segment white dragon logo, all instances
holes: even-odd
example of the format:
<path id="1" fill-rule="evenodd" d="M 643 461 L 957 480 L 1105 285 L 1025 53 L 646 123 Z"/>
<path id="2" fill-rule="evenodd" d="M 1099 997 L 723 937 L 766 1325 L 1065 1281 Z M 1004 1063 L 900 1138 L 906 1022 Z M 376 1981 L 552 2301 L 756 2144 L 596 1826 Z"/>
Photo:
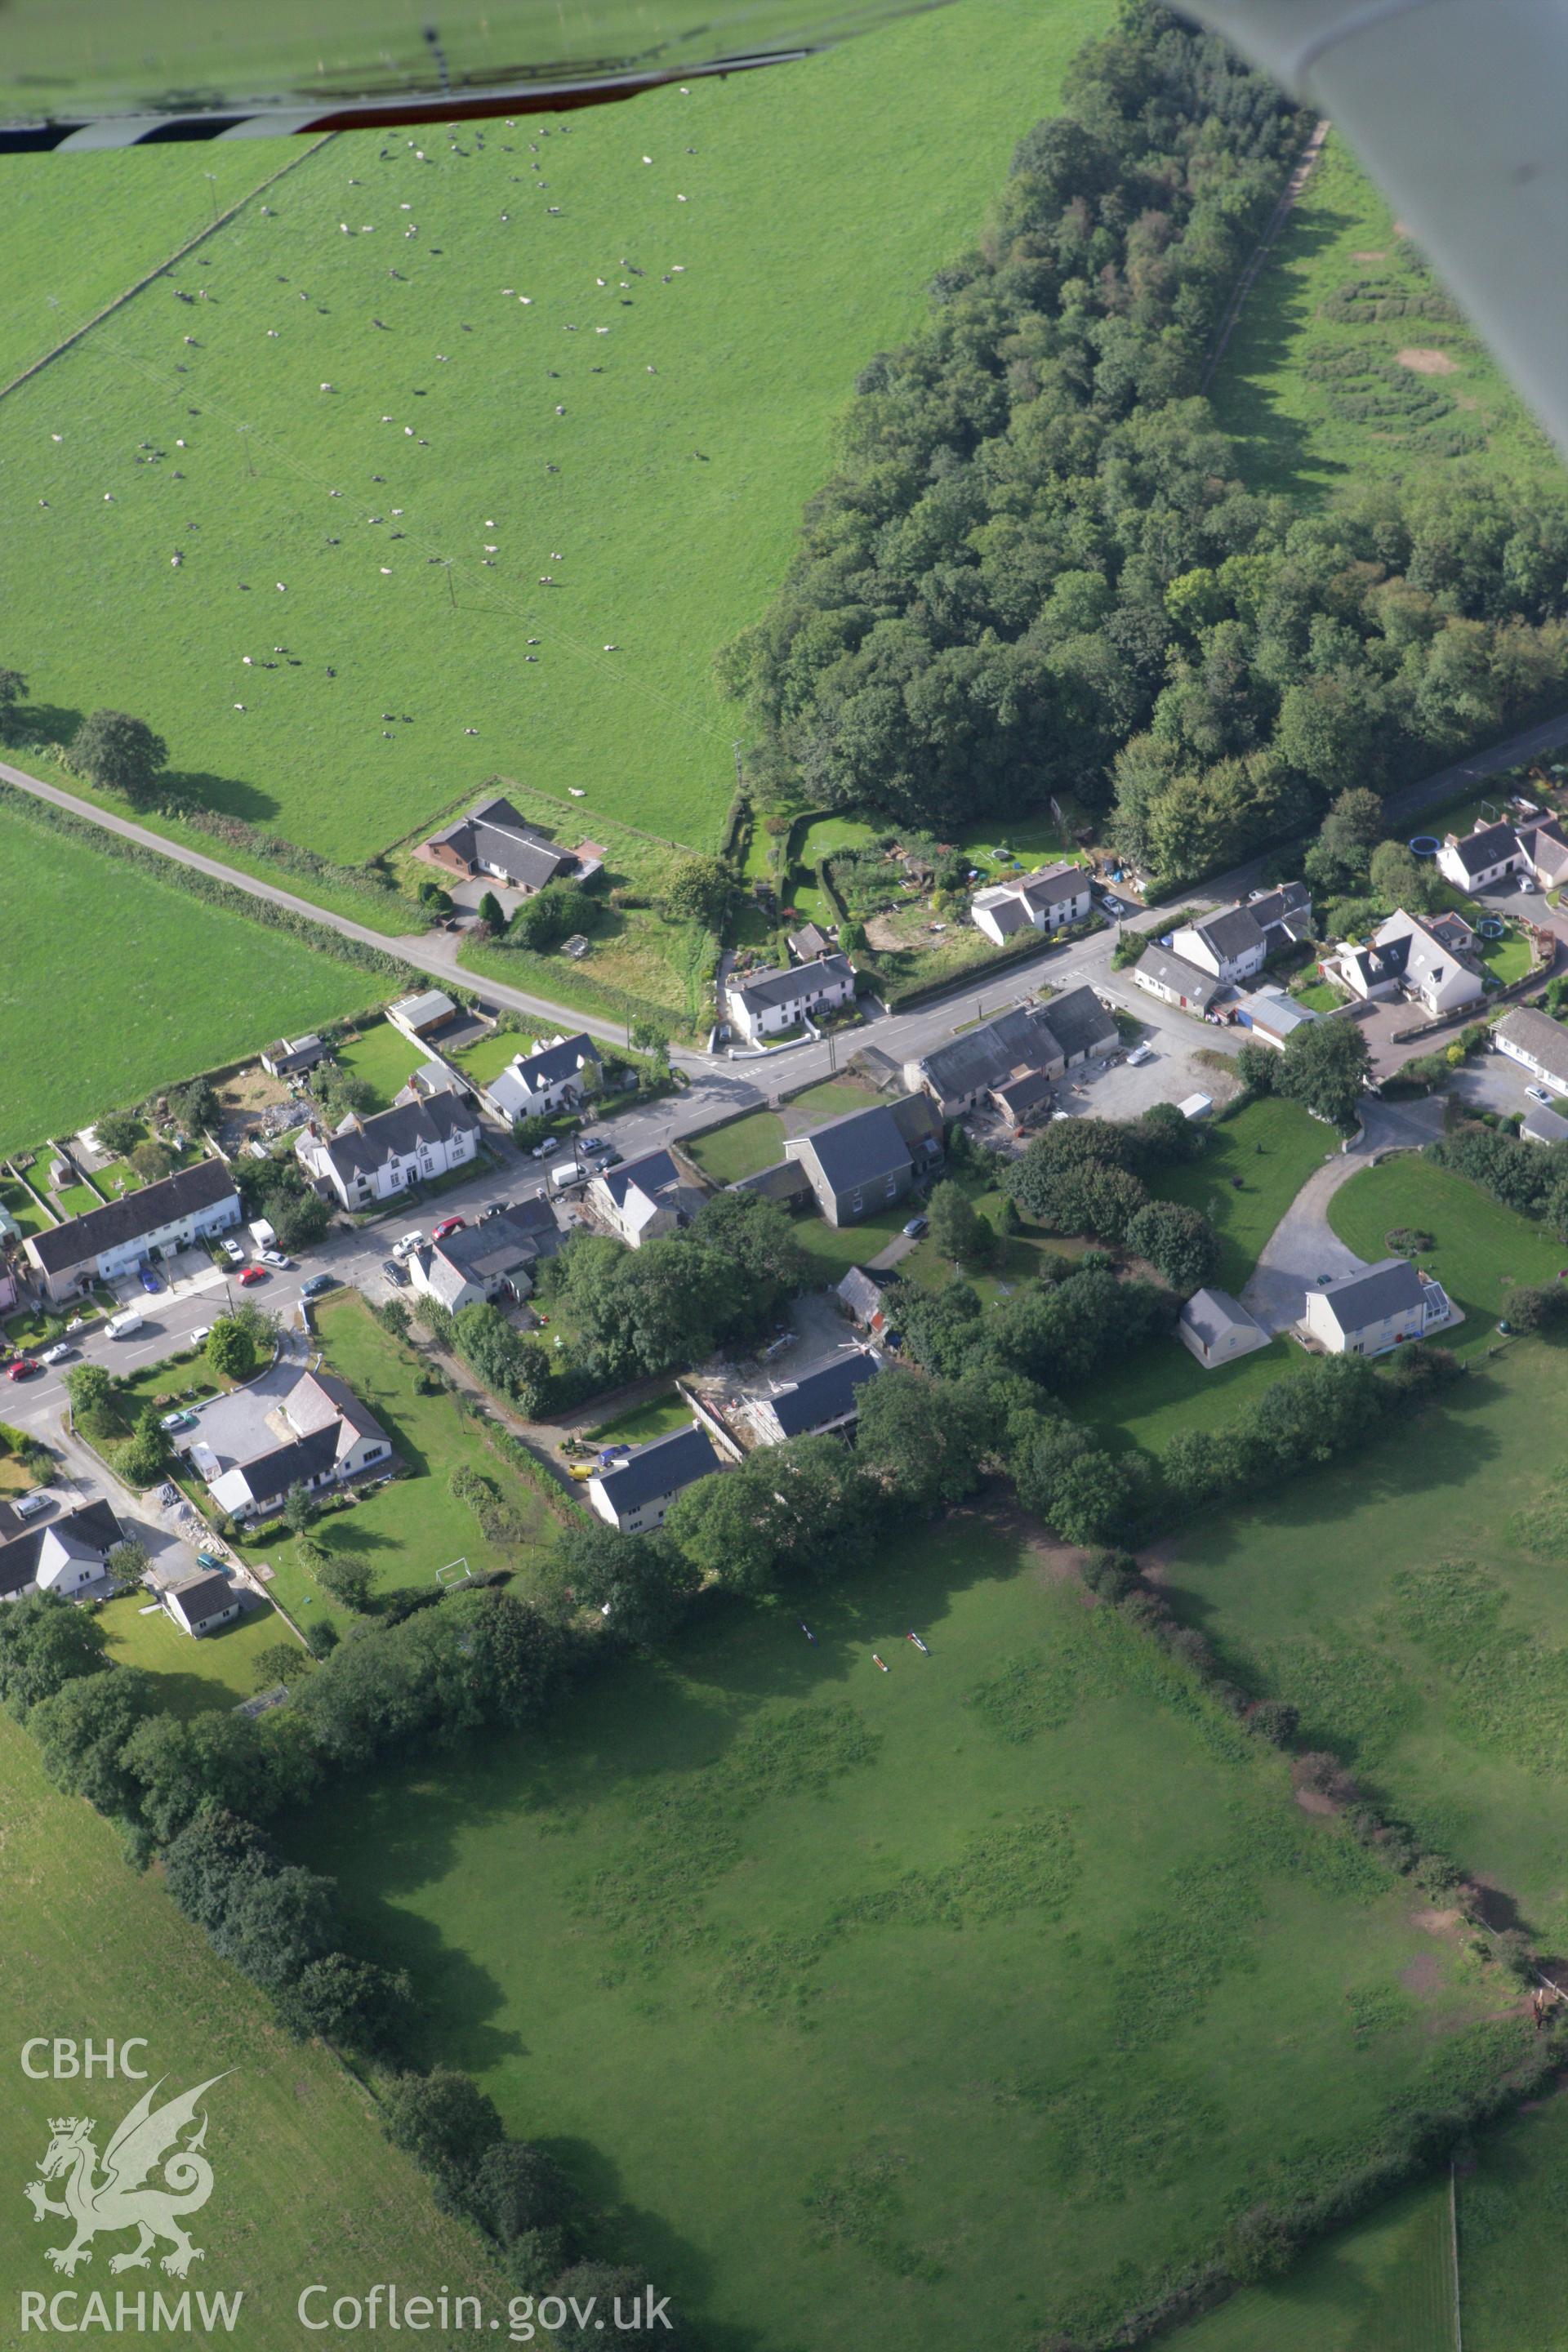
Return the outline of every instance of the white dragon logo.
<path id="1" fill-rule="evenodd" d="M 72 2221 L 76 2232 L 69 2245 L 47 2250 L 47 2259 L 68 2275 L 91 2258 L 90 2242 L 98 2233 L 138 2230 L 136 2248 L 110 2258 L 111 2273 L 148 2266 L 155 2242 L 167 2239 L 174 2249 L 161 2261 L 163 2271 L 182 2278 L 205 2252 L 193 2245 L 181 2220 L 206 2204 L 214 2185 L 212 2168 L 203 2153 L 207 2118 L 184 2147 L 175 2147 L 179 2136 L 195 2119 L 202 2095 L 225 2076 L 210 2079 L 155 2111 L 153 2104 L 166 2077 L 154 2084 L 119 2125 L 104 2153 L 102 2178 L 93 2137 L 97 2120 L 80 2116 L 51 2119 L 51 2139 L 40 2165 L 40 2177 L 25 2187 L 37 2221 L 54 2214 Z M 66 2175 L 63 2202 L 49 2199 L 45 2184 Z M 146 2186 L 148 2174 L 161 2166 L 164 2186 Z"/>

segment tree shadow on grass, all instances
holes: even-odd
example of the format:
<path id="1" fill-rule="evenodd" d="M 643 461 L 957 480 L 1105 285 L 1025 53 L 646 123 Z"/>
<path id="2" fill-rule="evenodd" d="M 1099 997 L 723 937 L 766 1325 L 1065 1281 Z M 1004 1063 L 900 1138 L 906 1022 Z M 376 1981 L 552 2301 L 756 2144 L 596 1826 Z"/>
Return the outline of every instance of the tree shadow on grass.
<path id="1" fill-rule="evenodd" d="M 7 747 L 20 751 L 62 748 L 73 740 L 83 721 L 84 714 L 77 708 L 41 703 L 30 703 L 14 711 Z"/>
<path id="2" fill-rule="evenodd" d="M 1220 425 L 1234 440 L 1240 469 L 1251 488 L 1311 499 L 1322 497 L 1331 481 L 1348 475 L 1352 468 L 1312 449 L 1310 426 L 1283 411 L 1267 379 L 1300 367 L 1300 340 L 1310 321 L 1318 283 L 1294 275 L 1294 268 L 1308 265 L 1342 232 L 1355 226 L 1352 215 L 1343 212 L 1298 208 L 1287 222 L 1277 245 L 1247 296 L 1210 394 Z"/>
<path id="3" fill-rule="evenodd" d="M 160 782 L 172 803 L 187 808 L 197 824 L 204 811 L 237 818 L 251 824 L 263 824 L 279 814 L 280 803 L 270 794 L 244 781 L 204 772 L 165 770 Z"/>

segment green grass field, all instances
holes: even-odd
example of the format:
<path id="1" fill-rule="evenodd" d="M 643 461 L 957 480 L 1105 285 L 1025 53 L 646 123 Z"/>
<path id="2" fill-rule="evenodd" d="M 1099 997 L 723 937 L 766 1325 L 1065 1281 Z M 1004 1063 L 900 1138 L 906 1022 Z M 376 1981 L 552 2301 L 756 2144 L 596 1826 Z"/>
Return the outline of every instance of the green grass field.
<path id="1" fill-rule="evenodd" d="M 691 1423 L 692 1412 L 671 1387 L 619 1413 L 590 1433 L 593 1441 L 603 1443 L 616 1441 L 630 1444 L 641 1444 Z"/>
<path id="2" fill-rule="evenodd" d="M 1238 1734 L 1136 1633 L 1049 1577 L 1015 1536 L 971 1517 L 902 1540 L 897 1559 L 811 1601 L 812 1648 L 786 1609 L 725 1612 L 684 1639 L 667 1664 L 606 1669 L 544 1734 L 399 1774 L 298 1826 L 290 1846 L 340 1875 L 363 1936 L 416 1974 L 428 2049 L 475 2070 L 508 2117 L 561 2147 L 586 2188 L 620 2215 L 626 2255 L 689 2300 L 721 2341 L 754 2347 L 1032 2344 L 1062 2329 L 1086 2336 L 1205 2247 L 1241 2197 L 1286 2193 L 1366 2145 L 1391 2100 L 1518 2046 L 1515 2023 L 1478 2025 L 1487 1994 L 1457 1947 L 1424 1933 L 1379 1867 L 1289 1803 L 1283 1762 Z M 912 1622 L 931 1644 L 922 1658 L 900 1636 Z M 1419 1960 L 1420 1994 L 1399 1980 Z"/>
<path id="3" fill-rule="evenodd" d="M 357 1292 L 344 1291 L 319 1304 L 315 1325 L 329 1363 L 376 1414 L 401 1460 L 415 1474 L 364 1494 L 352 1508 L 321 1514 L 311 1530 L 330 1553 L 363 1558 L 374 1571 L 375 1591 L 431 1585 L 438 1570 L 464 1557 L 473 1573 L 507 1567 L 518 1573 L 524 1590 L 552 1538 L 553 1525 L 540 1496 L 485 1445 L 475 1423 L 460 1412 L 453 1396 L 418 1392 L 416 1359 L 379 1327 Z M 262 1542 L 258 1532 L 239 1547 L 248 1562 L 263 1561 L 274 1571 L 268 1589 L 304 1629 L 326 1617 L 344 1631 L 352 1620 L 329 1596 L 289 1534 Z M 451 1475 L 464 1465 L 493 1483 L 499 1502 L 512 1515 L 518 1533 L 488 1538 L 472 1506 L 451 1494 Z"/>
<path id="4" fill-rule="evenodd" d="M 317 952 L 292 938 L 209 906 L 127 865 L 0 809 L 0 932 L 5 950 L 0 978 L 0 1153 L 14 1152 L 47 1134 L 66 1134 L 98 1115 L 293 1032 L 361 1006 L 377 992 L 375 976 Z"/>
<path id="5" fill-rule="evenodd" d="M 294 2305 L 301 2285 L 317 2279 L 340 2280 L 342 2292 L 362 2292 L 371 2281 L 400 2279 L 406 2294 L 444 2282 L 504 2307 L 504 2289 L 485 2273 L 473 2240 L 435 2209 L 426 2183 L 382 2139 L 368 2096 L 320 2046 L 295 2044 L 270 2021 L 266 2000 L 215 1957 L 203 1936 L 176 1914 L 154 1872 L 142 1876 L 123 1864 L 113 1832 L 81 1801 L 63 1798 L 47 1785 L 27 1736 L 0 1714 L 0 1819 L 5 1841 L 5 1902 L 0 1912 L 0 1999 L 18 2032 L 95 2041 L 146 2036 L 145 2067 L 169 2078 L 169 2095 L 226 2074 L 208 2097 L 206 2148 L 216 2183 L 196 2234 L 205 2256 L 187 2280 L 191 2289 L 246 2295 L 234 2333 L 209 2336 L 243 2352 L 275 2352 L 300 2340 Z M 15 2060 L 0 2126 L 0 2153 L 16 2204 L 0 2239 L 0 2298 L 15 2321 L 21 2291 L 49 2293 L 68 2284 L 45 2263 L 44 2249 L 65 2242 L 58 2220 L 36 2225 L 17 2192 L 36 2173 L 50 2137 L 49 2118 L 68 2107 L 98 2117 L 100 2150 L 142 2086 L 99 2078 L 89 2084 L 26 2081 Z M 158 2270 L 110 2281 L 107 2263 L 130 2239 L 100 2240 L 91 2269 L 74 2281 L 82 2293 L 116 2287 L 176 2290 Z"/>
<path id="6" fill-rule="evenodd" d="M 389 1022 L 382 1021 L 338 1045 L 335 1056 L 345 1068 L 374 1089 L 374 1110 L 388 1109 L 413 1071 L 426 1062 L 430 1057 Z"/>
<path id="7" fill-rule="evenodd" d="M 1167 2352 L 1455 2352 L 1453 2241 L 1447 2179 L 1436 2177 L 1404 2192 L 1366 2221 L 1312 2250 L 1279 2281 L 1241 2291 L 1219 2308 L 1163 2341 Z M 1533 2345 L 1511 2343 L 1507 2352 L 1533 2352 Z"/>
<path id="8" fill-rule="evenodd" d="M 535 1041 L 533 1033 L 498 1029 L 490 1034 L 460 1050 L 452 1057 L 477 1086 L 489 1084 L 521 1054 L 526 1055 Z"/>
<path id="9" fill-rule="evenodd" d="M 1242 311 L 1211 394 L 1220 424 L 1237 442 L 1243 470 L 1256 488 L 1314 498 L 1365 476 L 1412 472 L 1458 456 L 1517 477 L 1555 473 L 1559 462 L 1489 353 L 1415 258 L 1390 208 L 1334 132 Z"/>
<path id="10" fill-rule="evenodd" d="M 760 1109 L 703 1135 L 688 1139 L 684 1147 L 700 1168 L 716 1184 L 726 1185 L 777 1163 L 784 1156 L 784 1125 L 776 1113 Z"/>
<path id="11" fill-rule="evenodd" d="M 255 1666 L 258 1654 L 279 1643 L 291 1644 L 294 1637 L 273 1609 L 254 1605 L 238 1621 L 198 1639 L 183 1633 L 162 1608 L 144 1615 L 149 1598 L 144 1592 L 125 1595 L 105 1605 L 99 1618 L 110 1639 L 110 1654 L 117 1663 L 141 1668 L 159 1677 L 160 1705 L 182 1716 L 234 1706 L 254 1695 L 257 1680 Z"/>
<path id="12" fill-rule="evenodd" d="M 1568 2178 L 1568 2103 L 1559 2095 L 1479 2141 L 1473 2168 L 1459 2171 L 1458 2202 L 1461 2308 L 1466 2352 L 1553 2352 L 1563 2339 L 1563 2315 L 1568 2305 L 1568 2242 L 1562 2226 L 1564 2184 Z"/>
<path id="13" fill-rule="evenodd" d="M 1206 1148 L 1195 1161 L 1161 1172 L 1150 1187 L 1157 1195 L 1198 1209 L 1214 1223 L 1222 1242 L 1217 1286 L 1237 1295 L 1243 1289 L 1265 1243 L 1310 1173 L 1335 1149 L 1333 1131 L 1292 1102 L 1262 1097 L 1246 1104 L 1228 1117 L 1205 1122 Z"/>
<path id="14" fill-rule="evenodd" d="M 1466 1354 L 1493 1338 L 1497 1319 L 1505 1312 L 1509 1285 L 1554 1284 L 1568 1254 L 1544 1227 L 1521 1217 L 1422 1157 L 1405 1152 L 1361 1173 L 1332 1197 L 1328 1213 L 1332 1230 L 1359 1255 L 1371 1262 L 1387 1255 L 1386 1234 L 1401 1227 L 1429 1233 L 1436 1246 L 1421 1254 L 1416 1262 L 1440 1280 L 1468 1318 L 1443 1342 Z"/>
<path id="15" fill-rule="evenodd" d="M 734 716 L 719 699 L 711 657 L 767 602 L 786 563 L 801 507 L 831 466 L 834 425 L 868 359 L 920 319 L 931 270 L 973 243 L 1016 138 L 1051 104 L 1067 58 L 1110 12 L 1100 0 L 969 0 L 783 72 L 668 90 L 638 103 L 447 142 L 358 133 L 337 140 L 157 284 L 0 408 L 0 457 L 15 487 L 0 590 L 18 625 L 6 651 L 56 719 L 104 702 L 142 711 L 170 740 L 172 767 L 214 803 L 350 861 L 387 845 L 500 767 L 584 797 L 584 825 L 600 810 L 695 844 L 711 843 L 734 788 Z"/>

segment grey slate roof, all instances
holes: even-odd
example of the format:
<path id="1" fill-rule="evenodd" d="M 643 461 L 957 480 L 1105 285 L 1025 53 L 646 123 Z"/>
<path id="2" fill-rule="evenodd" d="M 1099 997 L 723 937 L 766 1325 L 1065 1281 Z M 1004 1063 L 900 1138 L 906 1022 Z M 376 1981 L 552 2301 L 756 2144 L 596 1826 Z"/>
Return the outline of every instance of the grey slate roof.
<path id="1" fill-rule="evenodd" d="M 1115 1021 L 1091 987 L 1083 985 L 1048 1000 L 1042 1008 L 1047 1025 L 1068 1061 L 1107 1042 L 1114 1043 L 1118 1035 Z"/>
<path id="2" fill-rule="evenodd" d="M 1473 875 L 1503 862 L 1517 852 L 1519 844 L 1516 829 L 1509 824 L 1499 823 L 1479 829 L 1458 840 L 1453 846 L 1467 874 Z"/>
<path id="3" fill-rule="evenodd" d="M 837 1287 L 836 1295 L 858 1319 L 868 1323 L 883 1310 L 881 1289 L 873 1275 L 861 1267 L 852 1265 Z"/>
<path id="4" fill-rule="evenodd" d="M 796 1002 L 853 978 L 853 968 L 845 955 L 835 952 L 818 958 L 815 962 L 758 973 L 737 986 L 735 992 L 749 1012 L 756 1013 Z"/>
<path id="5" fill-rule="evenodd" d="M 553 1255 L 560 1244 L 562 1234 L 548 1200 L 537 1194 L 501 1213 L 460 1229 L 430 1246 L 431 1258 L 444 1259 L 458 1276 L 454 1291 L 467 1279 L 488 1285 L 519 1266 L 531 1265 L 539 1256 Z"/>
<path id="6" fill-rule="evenodd" d="M 195 1626 L 230 1608 L 239 1597 L 225 1574 L 213 1570 L 194 1575 L 166 1589 L 168 1597 L 177 1601 L 187 1621 Z"/>
<path id="7" fill-rule="evenodd" d="M 703 1430 L 695 1423 L 634 1449 L 623 1466 L 595 1472 L 600 1486 L 619 1516 L 626 1516 L 655 1498 L 681 1489 L 720 1467 L 713 1447 Z"/>
<path id="8" fill-rule="evenodd" d="M 331 1163 L 346 1181 L 361 1174 L 371 1176 L 392 1157 L 409 1158 L 422 1141 L 447 1142 L 461 1132 L 479 1133 L 479 1118 L 467 1100 L 443 1093 L 423 1101 L 402 1105 L 363 1119 L 358 1129 L 321 1139 Z"/>
<path id="9" fill-rule="evenodd" d="M 1089 889 L 1090 877 L 1087 869 L 1075 864 L 1064 864 L 1037 870 L 1020 878 L 1016 886 L 1031 905 L 1040 908 L 1075 898 Z"/>
<path id="10" fill-rule="evenodd" d="M 600 1063 L 600 1048 L 586 1032 L 565 1037 L 560 1045 L 542 1047 L 535 1052 L 519 1056 L 521 1063 L 520 1077 L 533 1092 L 562 1080 L 579 1076 L 584 1060 Z"/>
<path id="11" fill-rule="evenodd" d="M 913 1167 L 913 1154 L 890 1108 L 879 1105 L 834 1119 L 806 1136 L 786 1141 L 786 1155 L 795 1158 L 808 1152 L 816 1160 L 826 1182 L 836 1194 L 848 1192 L 881 1177 Z"/>
<path id="12" fill-rule="evenodd" d="M 573 862 L 571 856 L 540 835 L 506 798 L 499 797 L 480 804 L 462 819 L 431 837 L 432 844 L 447 846 L 471 866 L 485 860 L 499 866 L 522 886 L 537 890 Z"/>
<path id="13" fill-rule="evenodd" d="M 1151 941 L 1133 968 L 1134 980 L 1142 980 L 1145 972 L 1205 1011 L 1223 986 L 1218 980 L 1157 944 Z"/>
<path id="14" fill-rule="evenodd" d="M 1237 907 L 1218 913 L 1193 927 L 1220 961 L 1236 959 L 1265 943 L 1265 932 L 1252 913 L 1246 908 Z"/>
<path id="15" fill-rule="evenodd" d="M 1055 1060 L 1060 1050 L 1049 1016 L 1051 1008 L 1016 1009 L 956 1037 L 922 1056 L 918 1066 L 943 1101 L 959 1099 L 995 1083 L 1020 1067 Z"/>
<path id="16" fill-rule="evenodd" d="M 1362 1272 L 1340 1278 L 1322 1286 L 1322 1296 L 1330 1302 L 1342 1328 L 1352 1333 L 1384 1319 L 1421 1302 L 1423 1286 L 1415 1266 L 1403 1256 L 1390 1256 Z"/>
<path id="17" fill-rule="evenodd" d="M 668 1150 L 659 1149 L 605 1172 L 600 1179 L 618 1210 L 623 1206 L 628 1192 L 635 1188 L 651 1199 L 681 1181 L 679 1171 Z"/>
<path id="18" fill-rule="evenodd" d="M 67 1222 L 29 1237 L 38 1264 L 48 1273 L 58 1273 L 175 1223 L 195 1211 L 215 1207 L 237 1193 L 234 1178 L 223 1162 L 214 1157 Z"/>
<path id="19" fill-rule="evenodd" d="M 881 1369 L 875 1358 L 866 1350 L 857 1349 L 805 1372 L 797 1381 L 763 1402 L 770 1407 L 786 1438 L 805 1434 L 838 1422 L 852 1412 L 858 1412 L 857 1391 Z"/>
<path id="20" fill-rule="evenodd" d="M 798 1160 L 787 1160 L 735 1181 L 725 1189 L 759 1193 L 763 1198 L 782 1203 L 791 1203 L 809 1197 L 811 1190 L 809 1180 Z"/>
<path id="21" fill-rule="evenodd" d="M 809 922 L 799 929 L 787 934 L 787 942 L 791 951 L 802 964 L 809 963 L 833 951 L 833 940 L 818 925 Z"/>
<path id="22" fill-rule="evenodd" d="M 100 1499 L 88 1504 L 68 1514 L 47 1519 L 43 1525 L 34 1525 L 0 1544 L 0 1601 L 20 1592 L 34 1580 L 45 1537 L 52 1532 L 70 1548 L 105 1555 L 122 1539 L 123 1530 L 110 1503 Z"/>
<path id="23" fill-rule="evenodd" d="M 1180 1321 L 1210 1348 L 1229 1330 L 1239 1328 L 1268 1337 L 1259 1322 L 1233 1296 L 1216 1288 L 1204 1288 L 1194 1293 L 1182 1307 Z"/>
<path id="24" fill-rule="evenodd" d="M 1520 1006 L 1510 1012 L 1495 1029 L 1497 1037 L 1518 1045 L 1542 1069 L 1568 1083 L 1568 1030 L 1538 1008 Z"/>
<path id="25" fill-rule="evenodd" d="M 1293 918 L 1310 917 L 1311 906 L 1310 893 L 1306 883 L 1296 881 L 1248 899 L 1245 909 L 1263 930 L 1288 923 Z"/>
<path id="26" fill-rule="evenodd" d="M 1568 1118 L 1558 1112 L 1543 1106 L 1531 1105 L 1521 1123 L 1520 1132 L 1522 1138 L 1546 1146 L 1568 1141 Z"/>
<path id="27" fill-rule="evenodd" d="M 297 1483 L 308 1483 L 331 1469 L 337 1461 L 339 1435 L 336 1424 L 329 1424 L 234 1466 L 257 1502 L 285 1494 Z"/>
<path id="28" fill-rule="evenodd" d="M 1034 928 L 1027 909 L 1018 896 L 1009 895 L 991 903 L 985 909 L 995 927 L 1005 937 L 1010 937 L 1023 930 Z"/>
<path id="29" fill-rule="evenodd" d="M 991 1089 L 994 1098 L 1016 1121 L 1050 1097 L 1053 1083 L 1040 1071 L 1027 1071 L 1019 1075 L 998 1081 Z"/>

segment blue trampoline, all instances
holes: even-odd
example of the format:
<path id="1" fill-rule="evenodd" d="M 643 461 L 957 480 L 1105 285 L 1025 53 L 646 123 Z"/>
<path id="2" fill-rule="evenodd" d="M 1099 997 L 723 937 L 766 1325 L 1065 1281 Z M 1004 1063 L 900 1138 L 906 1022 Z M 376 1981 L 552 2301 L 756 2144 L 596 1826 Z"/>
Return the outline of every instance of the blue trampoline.
<path id="1" fill-rule="evenodd" d="M 1505 936 L 1506 925 L 1496 917 L 1487 917 L 1478 920 L 1475 928 L 1479 936 L 1490 940 L 1500 940 Z"/>
<path id="2" fill-rule="evenodd" d="M 1411 837 L 1408 845 L 1413 855 L 1419 858 L 1435 858 L 1440 845 L 1437 837 L 1423 834 Z"/>

